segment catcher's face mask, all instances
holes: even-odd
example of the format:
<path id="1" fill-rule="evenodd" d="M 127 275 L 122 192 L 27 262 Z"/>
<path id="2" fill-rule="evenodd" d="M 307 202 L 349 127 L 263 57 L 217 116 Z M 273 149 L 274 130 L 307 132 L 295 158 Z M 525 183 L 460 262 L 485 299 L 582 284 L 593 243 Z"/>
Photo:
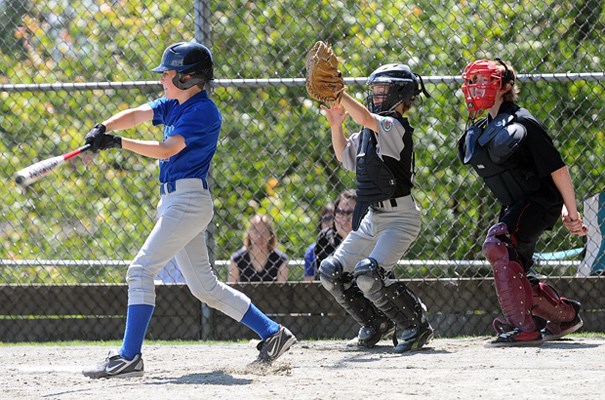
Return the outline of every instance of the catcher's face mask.
<path id="1" fill-rule="evenodd" d="M 379 114 L 388 114 L 392 112 L 401 104 L 409 100 L 422 93 L 430 97 L 424 86 L 422 79 L 419 74 L 414 73 L 406 64 L 388 64 L 380 67 L 373 72 L 369 77 L 366 83 L 368 87 L 369 91 L 367 99 L 368 108 L 371 112 Z"/>
<path id="2" fill-rule="evenodd" d="M 464 81 L 462 89 L 470 116 L 473 117 L 490 108 L 494 105 L 497 93 L 502 89 L 502 70 L 494 63 L 488 60 L 479 60 L 469 64 L 465 69 L 462 75 Z"/>
<path id="3" fill-rule="evenodd" d="M 368 101 L 371 110 L 375 112 L 382 111 L 382 106 L 385 102 L 391 90 L 391 85 L 387 84 L 378 84 L 376 85 L 372 85 L 369 89 L 369 97 Z"/>

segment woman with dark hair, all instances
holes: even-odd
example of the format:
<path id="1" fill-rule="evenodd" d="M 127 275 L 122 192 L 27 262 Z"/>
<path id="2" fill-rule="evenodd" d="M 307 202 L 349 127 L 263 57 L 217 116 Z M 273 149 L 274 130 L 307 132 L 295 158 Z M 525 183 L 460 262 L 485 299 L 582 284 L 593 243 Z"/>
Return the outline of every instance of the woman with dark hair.
<path id="1" fill-rule="evenodd" d="M 315 241 L 307 247 L 304 254 L 304 275 L 303 279 L 306 281 L 313 281 L 319 279 L 317 268 L 317 262 L 315 252 L 317 241 Z M 334 220 L 334 208 L 332 204 L 329 204 L 322 208 L 319 214 L 319 220 L 316 232 L 318 234 L 324 230 L 333 226 Z"/>
<path id="2" fill-rule="evenodd" d="M 316 264 L 320 265 L 323 260 L 334 253 L 336 249 L 352 229 L 352 218 L 356 203 L 357 196 L 355 189 L 347 189 L 339 194 L 334 203 L 334 217 L 332 225 L 319 233 L 316 243 L 315 250 Z"/>

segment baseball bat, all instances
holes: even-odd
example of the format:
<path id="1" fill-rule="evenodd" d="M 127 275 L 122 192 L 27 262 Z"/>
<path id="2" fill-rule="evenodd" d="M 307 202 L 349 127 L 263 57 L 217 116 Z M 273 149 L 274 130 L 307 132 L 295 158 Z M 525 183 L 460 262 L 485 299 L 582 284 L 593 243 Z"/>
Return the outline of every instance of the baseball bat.
<path id="1" fill-rule="evenodd" d="M 37 181 L 47 175 L 60 165 L 83 152 L 88 151 L 91 147 L 90 143 L 68 153 L 46 159 L 31 165 L 17 172 L 15 176 L 15 183 L 23 187 L 26 187 Z"/>

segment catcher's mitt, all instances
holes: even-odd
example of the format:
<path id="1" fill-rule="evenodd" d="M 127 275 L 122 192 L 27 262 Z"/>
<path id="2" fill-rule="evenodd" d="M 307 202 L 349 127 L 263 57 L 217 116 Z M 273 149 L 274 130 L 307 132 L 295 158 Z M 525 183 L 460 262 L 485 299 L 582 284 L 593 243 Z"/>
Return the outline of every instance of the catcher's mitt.
<path id="1" fill-rule="evenodd" d="M 332 102 L 339 102 L 345 87 L 344 81 L 338 67 L 338 61 L 331 47 L 327 44 L 321 41 L 317 41 L 311 50 L 307 53 L 305 65 L 306 69 L 306 87 L 308 92 L 311 97 L 319 101 L 331 103 Z"/>

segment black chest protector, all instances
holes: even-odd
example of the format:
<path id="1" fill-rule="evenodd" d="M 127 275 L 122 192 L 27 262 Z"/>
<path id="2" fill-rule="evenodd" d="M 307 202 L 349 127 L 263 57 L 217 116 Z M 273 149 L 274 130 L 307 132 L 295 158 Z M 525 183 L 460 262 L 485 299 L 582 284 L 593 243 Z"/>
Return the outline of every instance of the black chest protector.
<path id="1" fill-rule="evenodd" d="M 406 119 L 398 115 L 396 117 L 402 124 L 406 133 L 403 138 L 404 146 L 401 152 L 399 161 L 384 155 L 382 160 L 377 153 L 377 144 L 376 133 L 367 128 L 363 129 L 360 137 L 361 142 L 356 159 L 357 197 L 357 202 L 370 203 L 409 195 L 411 191 L 414 172 L 414 158 L 412 134 L 413 130 Z"/>
<path id="2" fill-rule="evenodd" d="M 488 124 L 486 118 L 482 119 L 470 127 L 458 142 L 459 157 L 464 164 L 470 164 L 501 203 L 505 205 L 510 205 L 526 197 L 540 187 L 539 177 L 534 171 L 515 162 L 513 156 L 526 139 L 527 131 L 524 126 L 516 122 L 514 115 L 504 113 L 499 115 Z"/>

